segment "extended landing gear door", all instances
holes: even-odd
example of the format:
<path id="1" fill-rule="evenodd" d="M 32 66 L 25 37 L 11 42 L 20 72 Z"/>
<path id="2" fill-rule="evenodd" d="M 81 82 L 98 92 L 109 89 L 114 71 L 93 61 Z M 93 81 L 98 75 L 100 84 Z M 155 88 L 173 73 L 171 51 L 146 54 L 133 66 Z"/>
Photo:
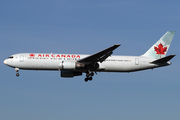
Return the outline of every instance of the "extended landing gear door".
<path id="1" fill-rule="evenodd" d="M 20 60 L 19 58 L 20 62 L 22 62 L 24 61 L 24 55 L 20 55 Z"/>

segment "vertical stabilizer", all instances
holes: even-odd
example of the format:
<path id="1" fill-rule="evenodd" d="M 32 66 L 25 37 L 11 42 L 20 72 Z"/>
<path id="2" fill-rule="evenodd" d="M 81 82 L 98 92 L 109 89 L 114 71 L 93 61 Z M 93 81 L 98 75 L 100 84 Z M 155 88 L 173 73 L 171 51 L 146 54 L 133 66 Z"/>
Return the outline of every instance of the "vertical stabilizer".
<path id="1" fill-rule="evenodd" d="M 170 45 L 175 33 L 175 31 L 167 31 L 152 47 L 144 54 L 142 56 L 154 58 L 158 59 L 161 58 L 165 57 L 167 53 L 170 46 Z"/>

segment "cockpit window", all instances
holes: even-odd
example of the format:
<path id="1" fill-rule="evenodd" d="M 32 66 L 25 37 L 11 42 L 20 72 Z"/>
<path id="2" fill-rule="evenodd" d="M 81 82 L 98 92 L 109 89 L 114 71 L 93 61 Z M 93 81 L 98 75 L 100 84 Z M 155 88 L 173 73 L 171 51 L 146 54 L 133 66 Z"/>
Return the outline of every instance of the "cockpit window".
<path id="1" fill-rule="evenodd" d="M 7 58 L 13 59 L 13 56 L 11 56 Z"/>

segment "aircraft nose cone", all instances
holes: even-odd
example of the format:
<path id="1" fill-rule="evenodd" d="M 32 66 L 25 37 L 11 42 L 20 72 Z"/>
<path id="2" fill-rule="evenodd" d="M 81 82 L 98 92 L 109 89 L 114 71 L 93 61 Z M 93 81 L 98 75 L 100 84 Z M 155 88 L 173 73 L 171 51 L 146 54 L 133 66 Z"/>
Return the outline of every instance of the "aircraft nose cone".
<path id="1" fill-rule="evenodd" d="M 4 60 L 4 64 L 8 65 L 7 64 L 7 60 Z"/>

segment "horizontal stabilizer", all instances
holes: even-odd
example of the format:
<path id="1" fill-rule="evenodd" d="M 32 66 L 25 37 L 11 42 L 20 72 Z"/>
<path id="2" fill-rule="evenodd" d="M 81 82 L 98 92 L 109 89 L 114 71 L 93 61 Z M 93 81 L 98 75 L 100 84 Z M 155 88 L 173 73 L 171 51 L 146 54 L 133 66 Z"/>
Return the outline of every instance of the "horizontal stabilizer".
<path id="1" fill-rule="evenodd" d="M 175 55 L 171 55 L 167 56 L 163 58 L 161 58 L 150 63 L 155 63 L 153 64 L 160 63 L 165 63 L 172 59 Z"/>

